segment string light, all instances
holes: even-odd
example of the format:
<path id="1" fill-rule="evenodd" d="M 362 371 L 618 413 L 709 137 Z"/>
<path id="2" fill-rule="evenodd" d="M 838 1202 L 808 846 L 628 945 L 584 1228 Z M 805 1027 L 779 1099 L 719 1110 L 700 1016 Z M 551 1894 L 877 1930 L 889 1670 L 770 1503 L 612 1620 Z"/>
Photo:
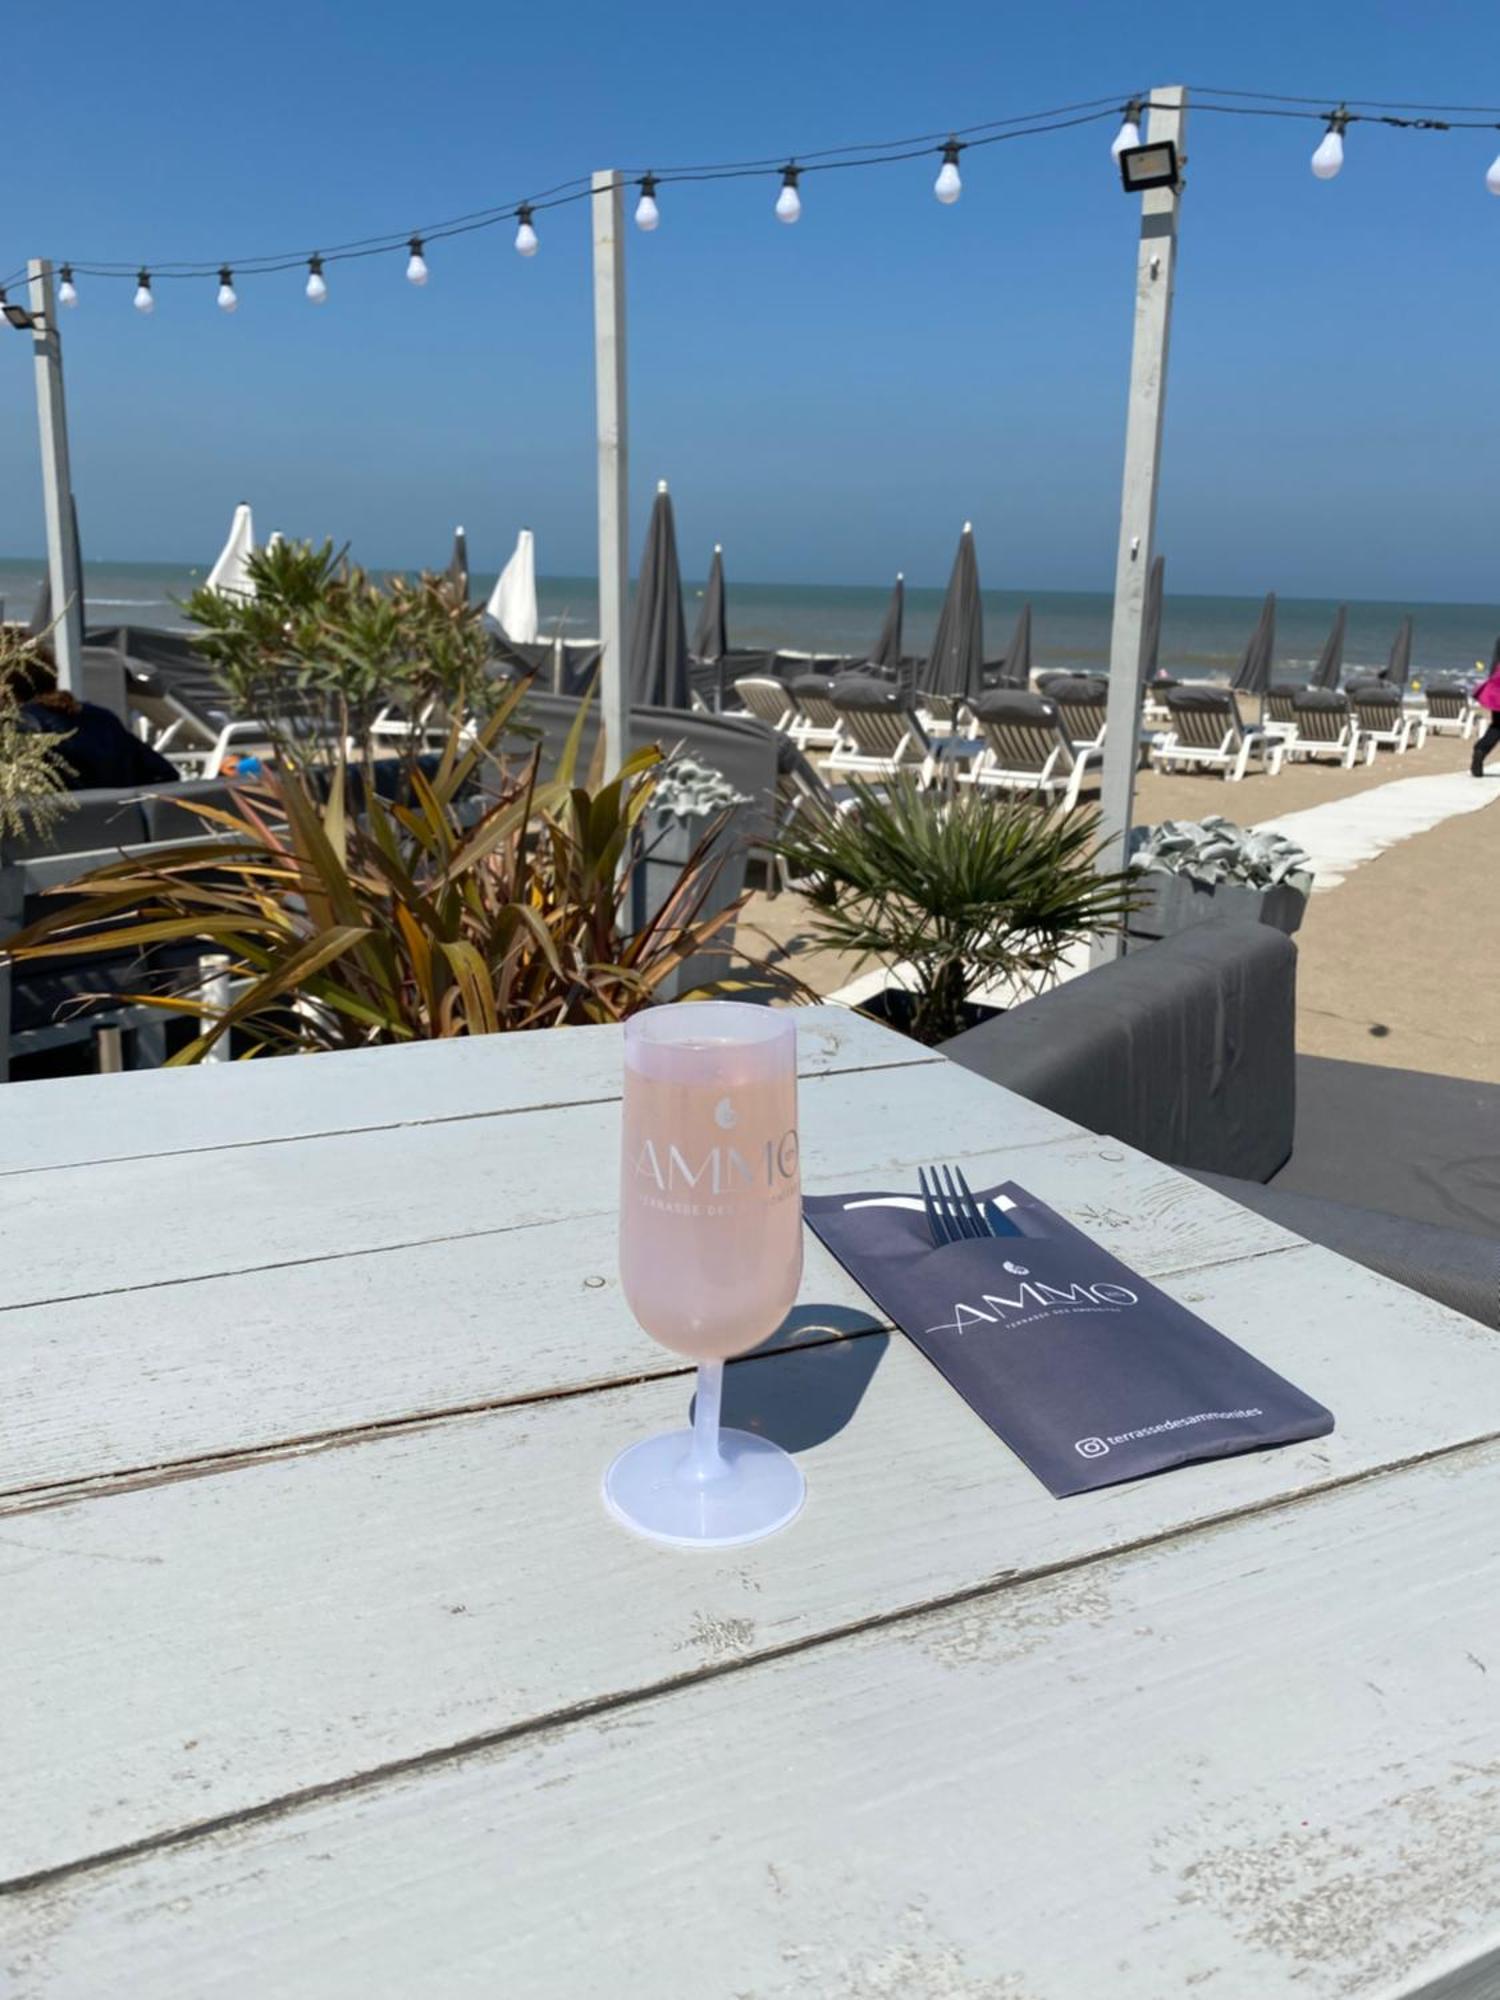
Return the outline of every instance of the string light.
<path id="1" fill-rule="evenodd" d="M 1324 136 L 1311 158 L 1311 170 L 1318 179 L 1326 181 L 1336 177 L 1344 164 L 1343 132 L 1351 121 L 1346 108 L 1341 105 L 1338 110 L 1328 115 L 1328 125 Z"/>
<path id="2" fill-rule="evenodd" d="M 1132 99 L 1123 110 L 1121 127 L 1111 145 L 1111 156 L 1117 163 L 1121 152 L 1138 148 L 1141 144 L 1140 121 L 1143 107 L 1140 99 Z"/>
<path id="3" fill-rule="evenodd" d="M 233 285 L 232 271 L 227 265 L 220 269 L 217 303 L 221 311 L 231 315 L 237 310 L 238 298 Z"/>
<path id="4" fill-rule="evenodd" d="M 942 148 L 942 165 L 934 183 L 933 191 L 938 201 L 948 206 L 958 201 L 962 191 L 962 182 L 958 166 L 958 160 L 962 145 L 951 136 Z"/>
<path id="5" fill-rule="evenodd" d="M 942 163 L 932 191 L 946 206 L 959 198 L 963 188 L 957 155 L 964 150 L 1066 131 L 1115 118 L 1120 120 L 1110 149 L 1114 157 L 1139 147 L 1143 116 L 1153 106 L 1145 94 L 1091 100 L 942 132 L 805 153 L 782 164 L 777 156 L 623 173 L 640 188 L 634 220 L 647 233 L 659 226 L 658 190 L 671 183 L 702 183 L 776 175 L 780 182 L 774 212 L 785 225 L 801 218 L 800 182 L 803 174 L 896 164 L 941 154 Z M 592 200 L 592 176 L 577 176 L 521 202 L 507 202 L 429 225 L 416 237 L 402 231 L 341 243 L 312 255 L 301 251 L 234 259 L 232 266 L 182 262 L 154 264 L 156 278 L 220 278 L 220 304 L 233 311 L 224 292 L 238 297 L 227 269 L 257 277 L 305 269 L 305 296 L 315 306 L 327 302 L 326 263 L 388 255 L 406 245 L 409 281 L 423 285 L 428 275 L 424 244 L 514 221 L 516 251 L 530 258 L 539 247 L 534 217 L 542 211 Z M 1326 127 L 1311 162 L 1318 179 L 1334 179 L 1343 164 L 1345 132 L 1361 121 L 1406 131 L 1500 130 L 1500 106 L 1417 105 L 1355 99 L 1330 112 L 1317 108 L 1319 100 L 1189 84 L 1195 113 L 1312 120 Z M 79 302 L 76 274 L 113 280 L 136 277 L 135 305 L 143 314 L 154 310 L 152 269 L 122 263 L 73 261 L 59 266 L 59 304 L 71 308 Z M 1499 154 L 1485 173 L 1486 188 L 1500 197 Z"/>

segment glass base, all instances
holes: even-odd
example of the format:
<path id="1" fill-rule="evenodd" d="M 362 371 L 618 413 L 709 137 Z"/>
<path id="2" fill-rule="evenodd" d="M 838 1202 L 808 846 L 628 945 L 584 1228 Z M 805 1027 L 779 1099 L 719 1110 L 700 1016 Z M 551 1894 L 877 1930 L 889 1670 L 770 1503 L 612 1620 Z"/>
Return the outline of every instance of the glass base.
<path id="1" fill-rule="evenodd" d="M 797 1462 L 778 1445 L 743 1430 L 720 1429 L 717 1446 L 725 1469 L 710 1480 L 693 1477 L 691 1429 L 662 1434 L 627 1448 L 610 1465 L 603 1478 L 603 1499 L 608 1512 L 628 1529 L 657 1542 L 679 1547 L 722 1548 L 756 1541 L 788 1525 L 801 1512 L 806 1484 Z"/>

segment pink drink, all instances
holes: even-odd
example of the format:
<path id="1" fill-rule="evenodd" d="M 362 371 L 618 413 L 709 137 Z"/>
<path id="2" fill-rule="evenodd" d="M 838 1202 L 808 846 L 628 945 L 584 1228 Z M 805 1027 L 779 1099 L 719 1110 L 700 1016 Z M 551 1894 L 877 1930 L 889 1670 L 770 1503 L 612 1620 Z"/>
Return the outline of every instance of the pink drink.
<path id="1" fill-rule="evenodd" d="M 803 1272 L 796 1094 L 795 1027 L 791 1014 L 726 1002 L 706 1002 L 645 1010 L 626 1023 L 620 1250 L 624 1295 L 641 1326 L 662 1345 L 698 1360 L 719 1359 L 743 1352 L 769 1337 L 794 1304 Z"/>

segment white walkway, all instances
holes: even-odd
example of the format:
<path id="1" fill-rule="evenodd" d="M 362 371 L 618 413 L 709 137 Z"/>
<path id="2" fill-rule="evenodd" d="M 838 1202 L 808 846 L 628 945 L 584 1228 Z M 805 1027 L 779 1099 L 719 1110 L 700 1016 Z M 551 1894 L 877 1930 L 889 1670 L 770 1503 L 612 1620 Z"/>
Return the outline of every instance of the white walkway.
<path id="1" fill-rule="evenodd" d="M 1313 807 L 1257 822 L 1256 831 L 1282 833 L 1309 853 L 1314 873 L 1313 894 L 1337 887 L 1354 868 L 1392 846 L 1455 815 L 1472 812 L 1500 801 L 1500 777 L 1477 781 L 1465 772 L 1401 779 Z"/>

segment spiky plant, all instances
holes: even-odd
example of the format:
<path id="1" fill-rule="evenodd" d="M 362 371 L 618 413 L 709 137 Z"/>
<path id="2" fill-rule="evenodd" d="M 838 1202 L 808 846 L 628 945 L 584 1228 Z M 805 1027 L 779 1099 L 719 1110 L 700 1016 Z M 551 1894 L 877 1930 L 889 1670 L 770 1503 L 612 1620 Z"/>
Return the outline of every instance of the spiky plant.
<path id="1" fill-rule="evenodd" d="M 37 661 L 37 644 L 8 627 L 0 626 L 0 840 L 44 837 L 69 810 L 68 768 L 59 752 L 70 731 L 49 732 L 35 729 L 23 713 L 22 686 Z"/>
<path id="2" fill-rule="evenodd" d="M 234 794 L 232 810 L 184 799 L 204 837 L 122 858 L 66 885 L 62 906 L 7 942 L 18 962 L 67 957 L 86 936 L 96 948 L 137 950 L 188 943 L 227 957 L 236 996 L 225 1008 L 207 1002 L 191 972 L 176 990 L 132 994 L 131 999 L 211 1024 L 171 1060 L 197 1062 L 234 1029 L 255 1053 L 303 1052 L 620 1019 L 653 1002 L 662 986 L 734 920 L 739 904 L 712 911 L 716 863 L 710 826 L 662 906 L 643 924 L 631 920 L 634 877 L 643 862 L 638 830 L 651 802 L 661 753 L 641 750 L 609 782 L 587 786 L 574 777 L 587 706 L 582 704 L 554 777 L 541 783 L 535 752 L 518 776 L 494 764 L 491 750 L 523 693 L 515 686 L 466 746 L 456 726 L 435 773 L 412 766 L 410 797 L 393 803 L 360 789 L 343 762 L 334 761 L 324 798 L 316 774 L 289 766 Z M 486 766 L 499 791 L 481 800 L 473 787 Z"/>
<path id="3" fill-rule="evenodd" d="M 1094 811 L 1065 813 L 970 788 L 956 797 L 922 789 L 909 778 L 881 785 L 857 784 L 850 808 L 815 807 L 801 814 L 778 843 L 795 876 L 813 883 L 809 931 L 817 946 L 905 968 L 915 981 L 910 1033 L 931 1046 L 963 1031 L 965 1002 L 977 987 L 1022 974 L 1050 974 L 1069 945 L 1117 926 L 1134 903 L 1130 877 L 1097 869 L 1099 815 Z"/>

